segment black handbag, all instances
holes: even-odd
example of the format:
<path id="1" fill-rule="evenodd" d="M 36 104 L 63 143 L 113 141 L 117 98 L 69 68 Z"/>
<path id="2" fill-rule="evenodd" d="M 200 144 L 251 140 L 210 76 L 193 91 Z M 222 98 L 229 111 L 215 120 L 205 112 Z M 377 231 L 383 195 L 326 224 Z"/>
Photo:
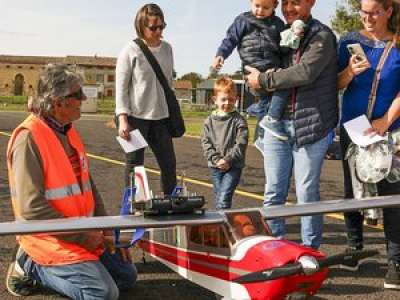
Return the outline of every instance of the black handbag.
<path id="1" fill-rule="evenodd" d="M 140 48 L 146 57 L 156 75 L 164 90 L 165 96 L 167 103 L 169 113 L 169 117 L 167 120 L 167 124 L 168 130 L 172 138 L 182 137 L 185 132 L 185 126 L 183 117 L 180 108 L 178 101 L 174 92 L 170 87 L 164 74 L 159 64 L 156 59 L 147 46 L 141 39 L 137 38 L 134 41 Z"/>

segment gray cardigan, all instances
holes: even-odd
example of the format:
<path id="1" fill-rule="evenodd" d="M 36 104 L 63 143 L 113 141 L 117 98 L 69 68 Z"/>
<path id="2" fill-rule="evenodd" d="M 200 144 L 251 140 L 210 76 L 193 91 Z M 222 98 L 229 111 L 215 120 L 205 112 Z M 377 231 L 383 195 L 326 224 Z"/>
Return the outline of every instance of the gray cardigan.
<path id="1" fill-rule="evenodd" d="M 223 159 L 230 163 L 232 167 L 239 168 L 243 168 L 245 164 L 245 155 L 248 143 L 248 137 L 249 133 L 246 119 L 236 111 L 235 111 L 225 116 L 218 116 L 212 113 L 204 122 L 204 129 L 201 142 L 209 167 L 215 167 L 218 160 Z"/>
<path id="2" fill-rule="evenodd" d="M 262 87 L 268 90 L 281 89 L 296 89 L 296 95 L 294 111 L 294 123 L 296 134 L 296 144 L 300 147 L 317 141 L 324 137 L 337 125 L 338 119 L 337 76 L 337 60 L 336 37 L 329 28 L 315 19 L 311 19 L 307 24 L 308 28 L 302 43 L 300 47 L 301 55 L 299 63 L 294 63 L 292 58 L 289 63 L 291 66 L 278 72 L 266 73 L 260 74 L 259 80 Z"/>

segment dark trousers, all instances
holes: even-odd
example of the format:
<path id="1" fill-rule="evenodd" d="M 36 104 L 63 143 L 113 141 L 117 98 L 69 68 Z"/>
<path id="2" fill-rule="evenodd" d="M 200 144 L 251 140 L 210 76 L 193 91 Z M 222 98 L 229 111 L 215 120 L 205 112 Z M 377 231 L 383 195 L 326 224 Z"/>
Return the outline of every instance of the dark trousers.
<path id="1" fill-rule="evenodd" d="M 177 183 L 176 176 L 176 160 L 172 138 L 169 133 L 166 125 L 165 120 L 147 120 L 139 119 L 129 116 L 128 120 L 131 130 L 138 129 L 144 137 L 155 156 L 161 171 L 161 190 L 167 195 L 171 194 Z M 126 155 L 125 184 L 126 186 L 130 186 L 130 172 L 132 172 L 135 166 L 139 166 L 144 164 L 144 149 L 140 149 L 140 150 L 128 153 Z"/>
<path id="2" fill-rule="evenodd" d="M 388 258 L 390 260 L 400 263 L 400 208 L 387 208 L 383 209 L 384 232 L 387 244 Z M 347 229 L 348 243 L 350 247 L 362 248 L 363 244 L 363 224 L 364 218 L 363 214 L 358 211 L 344 213 L 345 222 Z M 383 180 L 377 184 L 378 189 L 378 193 L 380 196 L 393 195 L 400 195 L 400 183 L 390 183 L 385 180 Z M 349 167 L 347 161 L 342 160 L 343 165 L 345 198 L 354 198 Z M 340 140 L 342 155 L 344 158 L 346 150 L 350 144 L 350 140 L 344 128 L 342 126 L 340 133 Z"/>

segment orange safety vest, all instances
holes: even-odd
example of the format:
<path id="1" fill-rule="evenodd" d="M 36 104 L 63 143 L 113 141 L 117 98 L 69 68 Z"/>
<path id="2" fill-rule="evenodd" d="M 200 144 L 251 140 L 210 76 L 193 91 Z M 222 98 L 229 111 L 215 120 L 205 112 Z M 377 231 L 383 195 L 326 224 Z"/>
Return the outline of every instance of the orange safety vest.
<path id="1" fill-rule="evenodd" d="M 15 183 L 18 178 L 15 178 L 12 169 L 12 150 L 15 139 L 22 129 L 27 129 L 31 132 L 33 139 L 39 150 L 41 158 L 43 163 L 45 196 L 51 206 L 65 217 L 88 217 L 93 216 L 95 205 L 90 181 L 88 159 L 82 142 L 74 126 L 68 131 L 67 136 L 70 144 L 77 151 L 80 162 L 81 182 L 78 182 L 68 157 L 61 143 L 51 128 L 45 122 L 33 115 L 31 115 L 15 129 L 8 144 L 7 155 L 10 188 L 14 213 L 16 217 L 20 217 L 21 211 L 16 202 Z M 20 245 L 33 260 L 35 262 L 42 265 L 59 265 L 76 263 L 84 261 L 97 260 L 103 251 L 103 249 L 98 249 L 91 252 L 80 246 L 72 243 L 65 242 L 57 238 L 56 235 L 44 234 L 39 234 L 35 235 L 30 235 L 16 236 Z"/>

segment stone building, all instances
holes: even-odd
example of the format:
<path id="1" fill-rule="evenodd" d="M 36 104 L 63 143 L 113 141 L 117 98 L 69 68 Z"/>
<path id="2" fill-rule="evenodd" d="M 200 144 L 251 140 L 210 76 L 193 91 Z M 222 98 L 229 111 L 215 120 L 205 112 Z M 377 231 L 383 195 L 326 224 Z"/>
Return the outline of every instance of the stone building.
<path id="1" fill-rule="evenodd" d="M 59 57 L 37 56 L 20 56 L 0 55 L 0 96 L 30 96 L 36 93 L 40 73 L 48 63 L 63 63 L 71 65 L 76 65 L 77 71 L 84 75 L 84 85 L 90 85 L 97 86 L 99 91 L 99 98 L 115 96 L 115 72 L 116 58 L 92 56 L 73 56 Z"/>

